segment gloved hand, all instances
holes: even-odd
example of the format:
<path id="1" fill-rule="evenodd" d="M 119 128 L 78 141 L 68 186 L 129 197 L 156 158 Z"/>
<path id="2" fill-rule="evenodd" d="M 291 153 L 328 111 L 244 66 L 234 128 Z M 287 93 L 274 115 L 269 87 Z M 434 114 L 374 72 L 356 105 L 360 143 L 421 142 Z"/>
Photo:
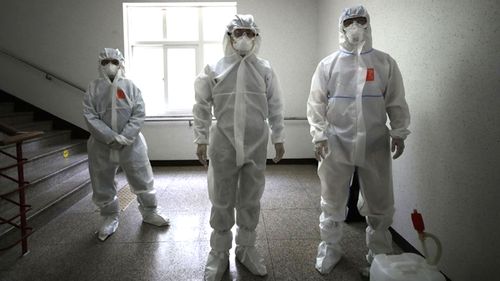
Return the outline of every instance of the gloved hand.
<path id="1" fill-rule="evenodd" d="M 391 145 L 391 152 L 392 152 L 396 151 L 394 155 L 393 154 L 393 159 L 397 159 L 403 152 L 405 147 L 404 142 L 404 140 L 400 138 L 392 138 Z"/>
<path id="2" fill-rule="evenodd" d="M 275 158 L 273 159 L 274 163 L 278 163 L 282 158 L 285 152 L 284 145 L 283 143 L 276 143 L 274 144 L 275 148 Z"/>
<path id="3" fill-rule="evenodd" d="M 200 163 L 206 168 L 207 168 L 207 144 L 198 144 L 197 149 L 197 150 L 196 154 Z"/>
<path id="4" fill-rule="evenodd" d="M 112 149 L 117 150 L 121 150 L 123 147 L 123 145 L 115 141 L 113 141 L 107 145 Z"/>
<path id="5" fill-rule="evenodd" d="M 115 142 L 119 143 L 120 144 L 125 146 L 129 145 L 133 143 L 133 141 L 127 138 L 122 135 L 116 135 L 114 138 Z"/>
<path id="6" fill-rule="evenodd" d="M 319 141 L 315 143 L 315 156 L 318 161 L 325 159 L 325 158 L 328 153 L 328 144 L 327 140 L 322 140 L 324 141 Z"/>

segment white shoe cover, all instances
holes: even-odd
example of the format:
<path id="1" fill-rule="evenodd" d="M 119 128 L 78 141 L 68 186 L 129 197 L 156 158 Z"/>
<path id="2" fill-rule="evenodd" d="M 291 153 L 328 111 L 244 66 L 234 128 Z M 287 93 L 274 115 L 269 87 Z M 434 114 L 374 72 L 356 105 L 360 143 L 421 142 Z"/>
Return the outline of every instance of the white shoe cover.
<path id="1" fill-rule="evenodd" d="M 225 273 L 229 266 L 229 252 L 219 252 L 211 250 L 208 257 L 205 269 L 204 276 L 204 281 L 220 281 Z"/>
<path id="2" fill-rule="evenodd" d="M 152 210 L 141 210 L 141 213 L 143 218 L 143 222 L 157 226 L 166 226 L 170 224 L 170 222 L 168 218 L 164 215 L 159 212 L 157 208 Z"/>
<path id="3" fill-rule="evenodd" d="M 106 240 L 107 238 L 115 232 L 119 224 L 118 217 L 116 216 L 106 216 L 98 232 L 98 239 L 102 241 Z"/>
<path id="4" fill-rule="evenodd" d="M 322 240 L 318 247 L 318 252 L 316 260 L 315 268 L 322 274 L 327 274 L 331 272 L 331 271 L 339 261 L 342 256 L 342 251 L 340 245 L 337 243 L 333 244 L 329 244 Z"/>
<path id="5" fill-rule="evenodd" d="M 264 260 L 259 254 L 254 246 L 236 246 L 235 253 L 238 260 L 254 275 L 263 276 L 267 275 L 267 269 Z"/>

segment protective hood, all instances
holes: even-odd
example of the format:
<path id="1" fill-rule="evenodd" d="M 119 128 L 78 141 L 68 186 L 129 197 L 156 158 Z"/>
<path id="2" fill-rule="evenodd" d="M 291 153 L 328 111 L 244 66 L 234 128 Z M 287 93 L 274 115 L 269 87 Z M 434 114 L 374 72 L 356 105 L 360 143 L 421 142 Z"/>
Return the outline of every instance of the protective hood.
<path id="1" fill-rule="evenodd" d="M 366 27 L 364 31 L 363 37 L 365 41 L 359 53 L 364 53 L 372 50 L 372 41 L 370 19 L 369 15 L 364 6 L 360 5 L 353 7 L 344 9 L 339 19 L 339 43 L 341 50 L 345 51 L 349 53 L 358 53 L 357 47 L 349 42 L 346 35 L 345 29 L 343 25 L 344 20 L 352 18 L 361 17 L 365 17 L 367 20 Z"/>
<path id="2" fill-rule="evenodd" d="M 226 30 L 223 41 L 223 50 L 225 57 L 230 56 L 238 52 L 233 48 L 231 41 L 231 34 L 235 28 L 244 28 L 251 29 L 256 35 L 254 38 L 254 48 L 246 55 L 248 56 L 252 54 L 257 54 L 260 48 L 261 38 L 259 29 L 255 23 L 254 19 L 252 15 L 235 15 L 234 17 L 226 27 Z"/>
<path id="3" fill-rule="evenodd" d="M 99 53 L 98 60 L 98 71 L 101 78 L 104 78 L 111 82 L 104 69 L 104 66 L 101 65 L 101 61 L 107 59 L 115 59 L 119 61 L 120 62 L 118 71 L 115 77 L 115 81 L 118 78 L 122 78 L 125 76 L 125 72 L 124 63 L 125 62 L 124 58 L 122 54 L 118 49 L 109 48 L 105 48 Z"/>

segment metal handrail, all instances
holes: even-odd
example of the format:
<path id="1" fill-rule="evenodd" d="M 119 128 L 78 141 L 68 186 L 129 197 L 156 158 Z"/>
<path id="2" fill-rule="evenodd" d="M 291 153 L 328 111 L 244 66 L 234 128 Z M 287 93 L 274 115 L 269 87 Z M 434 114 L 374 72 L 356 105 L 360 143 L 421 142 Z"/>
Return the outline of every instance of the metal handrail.
<path id="1" fill-rule="evenodd" d="M 48 80 L 52 80 L 53 77 L 83 92 L 87 91 L 83 88 L 58 76 L 47 71 L 42 68 L 19 57 L 1 48 L 0 47 L 0 52 L 29 66 L 45 74 L 45 78 Z M 182 121 L 186 121 L 191 122 L 195 119 L 191 116 L 150 116 L 146 117 L 146 121 L 151 122 L 163 122 Z M 303 117 L 285 117 L 284 120 L 293 120 L 298 121 L 307 120 L 307 118 Z"/>
<path id="2" fill-rule="evenodd" d="M 54 78 L 82 92 L 83 92 L 87 91 L 83 88 L 67 80 L 48 71 L 39 66 L 29 62 L 19 57 L 4 49 L 0 48 L 0 53 L 2 53 L 5 55 L 25 64 L 45 74 L 45 78 L 50 81 Z"/>
<path id="3" fill-rule="evenodd" d="M 0 146 L 8 145 L 14 143 L 20 142 L 37 137 L 43 134 L 43 132 L 41 131 L 19 131 L 12 127 L 6 124 L 0 122 L 0 132 L 4 133 L 8 136 L 0 141 Z"/>
<path id="4" fill-rule="evenodd" d="M 22 246 L 22 255 L 26 254 L 28 251 L 28 242 L 27 238 L 32 234 L 33 228 L 27 225 L 27 213 L 31 208 L 30 204 L 26 204 L 26 198 L 25 189 L 29 183 L 25 181 L 23 165 L 27 162 L 27 159 L 23 157 L 22 145 L 23 141 L 37 137 L 43 134 L 43 132 L 37 131 L 23 132 L 25 131 L 19 131 L 12 127 L 4 123 L 0 123 L 0 131 L 8 136 L 1 140 L 0 141 L 0 146 L 5 146 L 11 144 L 15 144 L 16 150 L 15 156 L 0 149 L 1 153 L 15 160 L 17 162 L 13 165 L 8 165 L 4 167 L 0 167 L 0 176 L 4 177 L 18 184 L 17 188 L 3 193 L 0 192 L 0 198 L 19 207 L 19 213 L 9 218 L 0 217 L 0 224 L 8 224 L 21 230 L 21 237 L 9 245 L 0 249 L 1 252 L 9 249 L 20 243 Z M 2 172 L 13 167 L 17 167 L 17 179 L 14 178 L 7 175 Z M 7 197 L 16 192 L 20 193 L 19 194 L 18 202 Z M 15 220 L 19 218 L 20 222 L 16 224 Z"/>

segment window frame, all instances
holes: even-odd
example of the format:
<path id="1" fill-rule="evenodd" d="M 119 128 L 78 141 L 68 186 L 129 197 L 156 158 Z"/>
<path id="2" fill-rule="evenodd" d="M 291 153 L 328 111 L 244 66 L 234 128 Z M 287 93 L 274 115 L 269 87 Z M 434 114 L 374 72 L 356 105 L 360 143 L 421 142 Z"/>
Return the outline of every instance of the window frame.
<path id="1" fill-rule="evenodd" d="M 220 7 L 234 7 L 236 13 L 237 2 L 165 2 L 163 3 L 123 3 L 124 45 L 125 65 L 126 69 L 131 69 L 131 65 L 133 53 L 133 49 L 139 47 L 162 47 L 163 51 L 164 91 L 164 98 L 167 105 L 169 100 L 168 81 L 164 81 L 168 78 L 168 49 L 178 49 L 183 48 L 190 49 L 194 49 L 195 53 L 195 69 L 197 74 L 204 68 L 204 45 L 213 44 L 221 44 L 222 49 L 222 35 L 220 40 L 204 40 L 203 17 L 203 8 Z M 129 20 L 128 9 L 137 7 L 157 8 L 162 10 L 163 40 L 149 40 L 131 41 L 129 34 Z M 194 41 L 179 41 L 167 40 L 167 29 L 166 10 L 170 7 L 182 7 L 197 8 L 198 16 L 198 40 Z M 191 107 L 189 108 L 174 108 L 166 109 L 162 115 L 147 115 L 148 118 L 181 117 L 192 117 Z"/>

